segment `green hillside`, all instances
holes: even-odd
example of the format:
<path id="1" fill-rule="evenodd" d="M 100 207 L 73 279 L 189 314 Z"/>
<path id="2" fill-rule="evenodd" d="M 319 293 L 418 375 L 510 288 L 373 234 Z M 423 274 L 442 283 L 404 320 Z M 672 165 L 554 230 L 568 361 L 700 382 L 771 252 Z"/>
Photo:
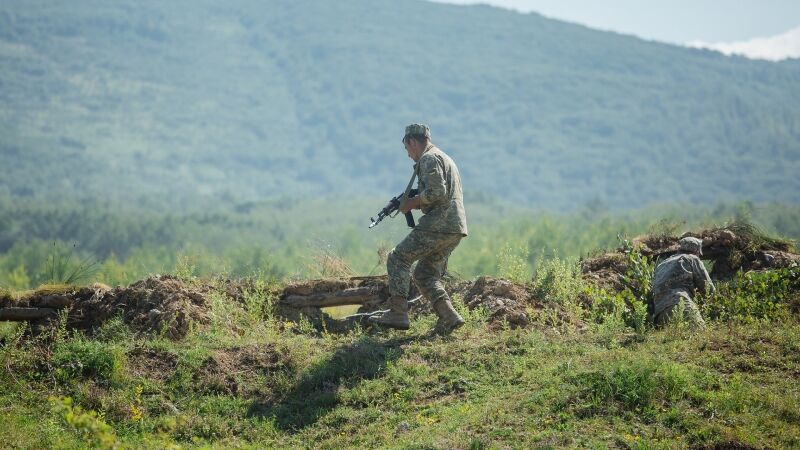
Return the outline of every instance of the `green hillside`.
<path id="1" fill-rule="evenodd" d="M 198 209 L 278 197 L 336 196 L 381 197 L 402 187 L 411 168 L 399 141 L 404 124 L 419 120 L 431 124 L 434 141 L 456 158 L 465 179 L 468 201 L 497 198 L 534 207 L 568 210 L 598 201 L 615 208 L 640 206 L 655 202 L 800 201 L 800 63 L 767 63 L 655 43 L 547 19 L 483 6 L 462 7 L 411 0 L 293 1 L 205 1 L 135 2 L 7 0 L 0 7 L 0 197 L 57 201 L 66 199 L 121 201 L 134 207 Z"/>

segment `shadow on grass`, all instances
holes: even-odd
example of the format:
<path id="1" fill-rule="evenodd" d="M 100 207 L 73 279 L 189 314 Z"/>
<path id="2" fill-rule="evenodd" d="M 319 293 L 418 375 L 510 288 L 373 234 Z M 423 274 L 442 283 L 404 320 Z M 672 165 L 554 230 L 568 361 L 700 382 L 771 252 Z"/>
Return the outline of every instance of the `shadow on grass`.
<path id="1" fill-rule="evenodd" d="M 364 379 L 374 379 L 382 376 L 389 362 L 397 360 L 402 354 L 401 346 L 414 338 L 391 339 L 387 341 L 379 340 L 372 336 L 364 336 L 351 344 L 340 348 L 329 358 L 311 368 L 291 390 L 275 398 L 265 402 L 254 402 L 249 408 L 248 417 L 257 417 L 272 418 L 280 429 L 289 431 L 303 428 L 314 423 L 338 404 L 337 391 L 340 386 L 351 388 Z"/>

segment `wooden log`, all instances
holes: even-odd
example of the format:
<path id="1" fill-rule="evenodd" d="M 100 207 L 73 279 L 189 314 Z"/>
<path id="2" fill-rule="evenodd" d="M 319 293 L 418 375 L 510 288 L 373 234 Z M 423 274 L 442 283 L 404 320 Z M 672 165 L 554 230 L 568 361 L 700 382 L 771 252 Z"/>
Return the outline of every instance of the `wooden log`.
<path id="1" fill-rule="evenodd" d="M 23 308 L 13 307 L 11 308 L 6 308 L 0 309 L 0 321 L 28 321 L 41 319 L 52 316 L 55 316 L 55 310 L 50 308 Z"/>
<path id="2" fill-rule="evenodd" d="M 34 305 L 39 308 L 48 308 L 59 309 L 64 308 L 71 305 L 72 301 L 69 297 L 62 295 L 51 295 L 44 297 Z"/>
<path id="3" fill-rule="evenodd" d="M 382 287 L 376 286 L 363 287 L 352 288 L 332 293 L 323 293 L 306 296 L 296 295 L 289 295 L 280 301 L 282 305 L 298 308 L 307 307 L 328 307 L 350 305 L 361 305 L 368 301 L 377 299 Z"/>

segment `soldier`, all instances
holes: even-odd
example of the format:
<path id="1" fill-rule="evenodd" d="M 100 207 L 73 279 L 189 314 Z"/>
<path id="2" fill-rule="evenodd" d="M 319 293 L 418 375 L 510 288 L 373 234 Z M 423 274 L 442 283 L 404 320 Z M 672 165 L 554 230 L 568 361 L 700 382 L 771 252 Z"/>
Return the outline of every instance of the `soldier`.
<path id="1" fill-rule="evenodd" d="M 444 289 L 441 279 L 445 272 L 448 258 L 463 237 L 467 236 L 467 228 L 460 175 L 455 163 L 448 155 L 431 143 L 429 128 L 421 123 L 407 126 L 402 141 L 409 157 L 415 161 L 414 169 L 418 182 L 419 196 L 411 198 L 405 198 L 399 208 L 402 213 L 421 208 L 423 214 L 418 223 L 408 236 L 389 253 L 387 260 L 390 296 L 387 302 L 389 309 L 381 314 L 369 318 L 370 322 L 402 330 L 409 329 L 408 300 L 412 262 L 418 261 L 413 278 L 419 290 L 431 304 L 438 317 L 436 331 L 444 334 L 449 333 L 464 324 L 464 320 L 453 308 L 450 298 Z"/>
<path id="2" fill-rule="evenodd" d="M 715 288 L 700 258 L 702 254 L 702 240 L 692 237 L 686 237 L 679 240 L 680 249 L 679 253 L 661 262 L 655 270 L 653 279 L 654 307 L 654 323 L 658 326 L 662 326 L 671 320 L 683 303 L 683 316 L 693 328 L 702 329 L 705 325 L 698 308 L 692 299 L 695 289 L 703 294 L 707 291 L 714 292 Z"/>

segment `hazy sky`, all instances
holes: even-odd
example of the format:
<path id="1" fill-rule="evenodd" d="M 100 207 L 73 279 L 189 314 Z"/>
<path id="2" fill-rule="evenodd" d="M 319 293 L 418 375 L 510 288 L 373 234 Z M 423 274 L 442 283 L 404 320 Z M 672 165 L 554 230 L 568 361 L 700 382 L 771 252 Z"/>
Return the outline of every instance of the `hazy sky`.
<path id="1" fill-rule="evenodd" d="M 800 0 L 580 0 L 438 0 L 449 3 L 484 3 L 516 9 L 522 11 L 536 11 L 546 16 L 579 23 L 601 29 L 612 30 L 645 38 L 675 43 L 686 43 L 696 41 L 713 42 L 734 42 L 774 36 L 800 26 Z"/>

